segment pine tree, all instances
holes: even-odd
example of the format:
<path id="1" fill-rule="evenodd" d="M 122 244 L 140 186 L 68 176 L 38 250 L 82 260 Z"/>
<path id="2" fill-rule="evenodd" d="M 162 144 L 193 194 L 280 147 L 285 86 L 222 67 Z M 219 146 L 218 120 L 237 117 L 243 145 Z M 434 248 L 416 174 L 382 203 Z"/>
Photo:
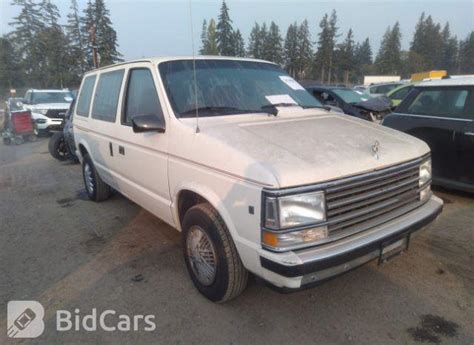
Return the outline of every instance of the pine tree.
<path id="1" fill-rule="evenodd" d="M 20 73 L 20 69 L 17 62 L 17 56 L 13 45 L 8 38 L 4 36 L 5 37 L 0 37 L 0 88 L 12 88 L 20 86 L 21 78 Z"/>
<path id="2" fill-rule="evenodd" d="M 296 77 L 296 73 L 298 56 L 297 48 L 298 44 L 297 30 L 298 26 L 296 22 L 294 24 L 290 24 L 287 30 L 284 45 L 284 56 L 285 68 L 290 76 Z"/>
<path id="3" fill-rule="evenodd" d="M 256 22 L 254 26 L 252 29 L 250 34 L 247 52 L 247 55 L 253 58 L 259 59 L 263 58 L 263 44 L 260 25 Z"/>
<path id="4" fill-rule="evenodd" d="M 398 75 L 401 71 L 401 34 L 399 24 L 397 21 L 393 27 L 394 28 L 388 28 L 383 37 L 379 51 L 375 62 L 377 69 L 378 73 L 385 74 Z"/>
<path id="5" fill-rule="evenodd" d="M 442 58 L 440 68 L 447 70 L 449 74 L 453 74 L 456 70 L 458 58 L 458 41 L 456 37 L 452 37 L 450 30 L 449 23 L 447 22 L 444 27 L 441 34 L 442 38 L 442 47 L 443 45 Z"/>
<path id="6" fill-rule="evenodd" d="M 234 33 L 234 52 L 235 56 L 240 57 L 244 57 L 246 54 L 245 47 L 245 43 L 241 33 L 239 29 L 237 29 Z"/>
<path id="7" fill-rule="evenodd" d="M 319 25 L 321 30 L 318 35 L 317 50 L 315 57 L 315 62 L 313 68 L 313 74 L 322 82 L 332 83 L 331 82 L 333 71 L 332 72 L 333 67 L 334 53 L 336 42 L 336 38 L 338 37 L 337 30 L 337 15 L 334 9 L 330 17 L 326 13 L 323 17 Z"/>
<path id="8" fill-rule="evenodd" d="M 431 15 L 425 18 L 425 14 L 422 13 L 416 27 L 412 42 L 410 48 L 410 60 L 412 65 L 411 71 L 415 72 L 431 70 L 441 68 L 443 57 L 443 42 L 440 25 L 434 23 Z"/>
<path id="9" fill-rule="evenodd" d="M 71 77 L 73 85 L 79 82 L 81 76 L 86 70 L 85 66 L 86 62 L 85 59 L 84 38 L 81 29 L 81 25 L 77 0 L 71 0 L 70 12 L 67 17 L 66 33 L 68 42 L 68 62 L 71 67 Z"/>
<path id="10" fill-rule="evenodd" d="M 97 38 L 98 51 L 100 58 L 100 64 L 103 66 L 115 63 L 122 60 L 121 55 L 117 50 L 118 45 L 116 32 L 113 28 L 110 18 L 109 11 L 105 5 L 104 0 L 95 0 L 95 15 Z"/>
<path id="11" fill-rule="evenodd" d="M 283 56 L 282 39 L 279 28 L 276 24 L 272 21 L 267 32 L 265 23 L 265 31 L 262 26 L 263 48 L 263 59 L 265 60 L 274 62 L 278 64 L 283 64 Z"/>
<path id="12" fill-rule="evenodd" d="M 362 79 L 364 75 L 370 74 L 373 61 L 373 57 L 372 48 L 371 49 L 369 38 L 367 38 L 360 44 L 359 42 L 356 46 L 354 52 L 354 57 L 355 73 L 357 78 L 357 82 Z"/>
<path id="13" fill-rule="evenodd" d="M 460 42 L 459 51 L 459 72 L 463 74 L 474 74 L 474 30 L 465 39 Z"/>
<path id="14" fill-rule="evenodd" d="M 91 35 L 93 29 L 96 25 L 95 16 L 95 5 L 92 0 L 88 0 L 86 7 L 83 11 L 83 15 L 80 19 L 81 23 L 81 31 L 83 40 L 83 44 L 85 55 L 85 65 L 86 70 L 95 68 L 93 60 L 93 51 Z"/>
<path id="15" fill-rule="evenodd" d="M 337 64 L 336 68 L 339 72 L 338 74 L 341 76 L 345 84 L 349 84 L 349 79 L 352 75 L 354 71 L 355 60 L 354 53 L 354 45 L 353 32 L 350 28 L 344 41 L 344 42 L 339 45 L 337 53 Z"/>
<path id="16" fill-rule="evenodd" d="M 38 34 L 45 28 L 41 12 L 38 5 L 31 0 L 13 0 L 12 5 L 21 7 L 19 15 L 13 18 L 13 22 L 9 23 L 14 29 L 9 36 L 10 40 L 14 45 L 20 61 L 20 67 L 23 71 L 27 80 L 31 86 L 40 86 L 42 79 L 41 71 L 42 65 L 42 56 L 43 52 L 42 47 L 38 38 Z"/>
<path id="17" fill-rule="evenodd" d="M 217 42 L 218 46 L 219 54 L 225 56 L 235 56 L 234 45 L 234 31 L 232 27 L 232 22 L 229 15 L 229 10 L 225 0 L 222 3 L 217 25 Z"/>
<path id="18" fill-rule="evenodd" d="M 308 69 L 311 65 L 312 57 L 312 48 L 311 37 L 309 29 L 308 21 L 304 20 L 298 29 L 297 34 L 297 51 L 296 72 L 296 78 L 305 78 L 308 74 Z"/>
<path id="19" fill-rule="evenodd" d="M 205 55 L 206 47 L 208 44 L 208 38 L 207 33 L 208 35 L 207 28 L 207 22 L 204 18 L 203 22 L 200 39 L 201 39 L 201 47 L 198 54 Z"/>

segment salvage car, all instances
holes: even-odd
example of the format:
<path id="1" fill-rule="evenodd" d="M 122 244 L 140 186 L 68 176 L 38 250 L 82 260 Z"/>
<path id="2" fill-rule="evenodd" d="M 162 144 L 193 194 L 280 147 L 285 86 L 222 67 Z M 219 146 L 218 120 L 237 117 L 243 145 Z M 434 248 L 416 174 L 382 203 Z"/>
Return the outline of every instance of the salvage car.
<path id="1" fill-rule="evenodd" d="M 35 122 L 38 135 L 44 135 L 51 131 L 57 131 L 62 130 L 62 124 L 66 113 L 73 99 L 73 95 L 70 90 L 38 89 L 30 89 L 25 94 L 25 96 L 22 101 L 24 109 L 30 111 Z"/>
<path id="2" fill-rule="evenodd" d="M 392 104 L 392 108 L 395 109 L 411 91 L 416 83 L 407 83 L 393 89 L 387 93 L 387 97 L 391 100 Z"/>
<path id="3" fill-rule="evenodd" d="M 392 90 L 404 84 L 403 82 L 389 82 L 391 83 L 386 83 L 374 84 L 367 87 L 364 92 L 368 95 L 374 97 L 385 95 Z"/>
<path id="4" fill-rule="evenodd" d="M 182 232 L 182 247 L 187 269 L 196 288 L 211 301 L 222 302 L 238 296 L 245 288 L 250 271 L 282 290 L 293 291 L 316 284 L 373 260 L 384 262 L 407 249 L 412 236 L 436 218 L 442 210 L 443 201 L 431 193 L 431 163 L 429 147 L 417 138 L 372 123 L 324 109 L 318 101 L 275 63 L 251 59 L 201 56 L 195 59 L 179 57 L 142 59 L 101 68 L 84 74 L 73 118 L 75 143 L 82 166 L 84 185 L 90 199 L 98 202 L 106 200 L 114 189 Z"/>
<path id="5" fill-rule="evenodd" d="M 366 95 L 359 91 L 344 87 L 314 85 L 306 87 L 306 88 L 314 97 L 323 104 L 329 106 L 340 108 L 343 113 L 361 118 L 367 120 L 380 123 L 385 116 L 391 112 L 391 103 L 389 99 L 385 97 L 381 97 L 373 98 Z"/>
<path id="6" fill-rule="evenodd" d="M 407 96 L 394 113 L 384 119 L 383 125 L 403 131 L 424 140 L 431 148 L 433 163 L 433 180 L 435 184 L 454 189 L 470 192 L 474 192 L 474 78 L 457 78 L 422 82 L 414 87 L 413 91 Z"/>
<path id="7" fill-rule="evenodd" d="M 77 158 L 75 154 L 75 150 L 76 150 L 73 133 L 73 126 L 72 122 L 73 114 L 73 110 L 75 105 L 75 101 L 74 99 L 66 113 L 62 130 L 54 133 L 51 137 L 48 144 L 49 151 L 52 156 L 56 159 L 61 161 L 70 160 L 77 163 Z"/>

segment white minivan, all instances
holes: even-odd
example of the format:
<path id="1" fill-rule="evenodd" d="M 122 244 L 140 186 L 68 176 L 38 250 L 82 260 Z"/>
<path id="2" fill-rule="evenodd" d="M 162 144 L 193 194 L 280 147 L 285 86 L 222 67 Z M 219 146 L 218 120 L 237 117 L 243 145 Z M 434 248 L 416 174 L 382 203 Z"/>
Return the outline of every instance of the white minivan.
<path id="1" fill-rule="evenodd" d="M 197 289 L 210 300 L 220 302 L 236 297 L 246 287 L 249 271 L 282 290 L 292 291 L 314 285 L 373 260 L 384 262 L 407 249 L 413 235 L 439 215 L 443 205 L 442 201 L 431 193 L 431 163 L 429 147 L 423 142 L 403 133 L 326 109 L 299 84 L 275 64 L 259 60 L 218 57 L 147 58 L 90 71 L 83 78 L 73 118 L 77 154 L 81 161 L 85 186 L 90 199 L 97 201 L 107 200 L 113 188 L 182 232 L 183 251 L 187 268 Z"/>

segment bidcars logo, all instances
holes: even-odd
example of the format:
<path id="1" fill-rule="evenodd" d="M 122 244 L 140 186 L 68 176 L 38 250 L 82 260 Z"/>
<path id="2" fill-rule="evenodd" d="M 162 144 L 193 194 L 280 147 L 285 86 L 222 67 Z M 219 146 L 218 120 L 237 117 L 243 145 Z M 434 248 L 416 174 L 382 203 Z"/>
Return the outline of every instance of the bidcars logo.
<path id="1" fill-rule="evenodd" d="M 44 316 L 44 308 L 39 302 L 33 301 L 10 301 L 7 306 L 7 335 L 11 338 L 35 338 L 41 335 L 44 330 L 44 324 L 43 320 Z"/>

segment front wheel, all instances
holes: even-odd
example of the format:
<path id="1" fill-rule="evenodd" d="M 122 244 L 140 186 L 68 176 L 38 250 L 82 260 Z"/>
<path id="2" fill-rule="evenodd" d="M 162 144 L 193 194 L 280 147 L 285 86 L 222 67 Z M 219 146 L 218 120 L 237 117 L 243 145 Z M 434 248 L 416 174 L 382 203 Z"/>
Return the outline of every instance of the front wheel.
<path id="1" fill-rule="evenodd" d="M 238 296 L 246 288 L 248 279 L 248 272 L 243 265 L 233 241 L 223 220 L 214 208 L 205 202 L 191 208 L 186 212 L 183 223 L 182 245 L 187 269 L 195 286 L 205 297 L 214 302 L 224 302 Z"/>
<path id="2" fill-rule="evenodd" d="M 54 133 L 52 137 L 50 138 L 48 146 L 50 154 L 56 159 L 62 161 L 64 161 L 68 159 L 69 155 L 69 150 L 67 145 L 64 139 L 64 136 L 62 132 L 56 132 L 58 133 Z"/>
<path id="3" fill-rule="evenodd" d="M 87 194 L 90 200 L 94 201 L 99 202 L 106 200 L 110 197 L 111 193 L 111 189 L 101 178 L 97 172 L 92 160 L 87 153 L 83 158 L 82 168 L 83 172 L 83 178 Z"/>

